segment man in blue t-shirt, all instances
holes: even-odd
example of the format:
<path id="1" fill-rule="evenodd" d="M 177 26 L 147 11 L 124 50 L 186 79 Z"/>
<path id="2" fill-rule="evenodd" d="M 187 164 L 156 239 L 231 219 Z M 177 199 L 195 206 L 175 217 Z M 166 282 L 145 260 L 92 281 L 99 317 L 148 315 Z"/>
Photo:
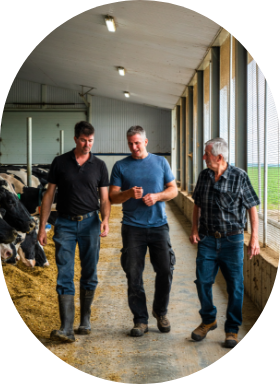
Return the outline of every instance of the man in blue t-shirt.
<path id="1" fill-rule="evenodd" d="M 148 153 L 146 149 L 148 142 L 145 130 L 139 126 L 132 126 L 127 132 L 127 139 L 131 155 L 115 163 L 111 175 L 109 196 L 112 204 L 123 204 L 123 211 L 122 232 L 123 246 L 121 258 L 121 264 L 126 274 L 128 282 L 128 300 L 129 306 L 134 316 L 134 326 L 130 332 L 131 336 L 141 336 L 148 331 L 148 314 L 142 276 L 144 268 L 146 251 L 149 246 L 150 259 L 156 273 L 155 290 L 153 309 L 153 315 L 157 320 L 158 329 L 162 332 L 169 332 L 171 328 L 170 323 L 166 316 L 175 261 L 175 254 L 171 247 L 169 232 L 165 210 L 165 202 L 177 196 L 177 187 L 169 165 L 165 158 Z"/>

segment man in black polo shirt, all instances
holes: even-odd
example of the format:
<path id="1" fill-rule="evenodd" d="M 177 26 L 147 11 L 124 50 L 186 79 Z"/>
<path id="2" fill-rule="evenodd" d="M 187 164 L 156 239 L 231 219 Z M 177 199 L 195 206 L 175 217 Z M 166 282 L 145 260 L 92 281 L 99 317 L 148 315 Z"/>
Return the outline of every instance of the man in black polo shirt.
<path id="1" fill-rule="evenodd" d="M 53 330 L 50 339 L 70 342 L 75 341 L 73 328 L 74 316 L 74 301 L 75 289 L 73 281 L 74 271 L 75 248 L 78 242 L 81 264 L 80 299 L 81 322 L 77 332 L 81 334 L 87 334 L 91 332 L 90 321 L 90 309 L 97 283 L 97 265 L 99 257 L 100 237 L 108 236 L 109 228 L 110 203 L 108 197 L 108 173 L 105 163 L 90 152 L 94 139 L 94 129 L 92 125 L 83 121 L 76 124 L 74 140 L 77 146 L 73 150 L 55 158 L 52 163 L 48 177 L 49 185 L 42 202 L 40 226 L 38 239 L 42 246 L 47 244 L 47 238 L 45 228 L 46 223 L 49 216 L 56 189 L 58 187 L 57 204 L 58 217 L 55 225 L 53 238 L 56 250 L 56 261 L 58 270 L 57 287 L 61 325 L 60 330 Z M 102 223 L 100 220 L 98 213 L 100 208 Z M 100 207 L 98 201 L 98 191 L 100 196 Z"/>

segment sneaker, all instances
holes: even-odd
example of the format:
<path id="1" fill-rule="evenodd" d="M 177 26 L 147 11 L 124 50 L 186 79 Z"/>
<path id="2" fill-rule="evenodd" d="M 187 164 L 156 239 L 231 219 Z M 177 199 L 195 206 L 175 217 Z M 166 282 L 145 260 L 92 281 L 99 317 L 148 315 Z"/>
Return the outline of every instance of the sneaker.
<path id="1" fill-rule="evenodd" d="M 157 325 L 159 330 L 164 333 L 170 332 L 171 328 L 170 322 L 169 321 L 166 315 L 160 316 L 158 316 L 153 310 L 152 314 L 157 320 Z"/>
<path id="2" fill-rule="evenodd" d="M 193 331 L 191 335 L 192 339 L 196 341 L 200 341 L 204 339 L 209 331 L 217 328 L 217 322 L 215 319 L 215 321 L 209 324 L 206 324 L 202 323 Z"/>
<path id="3" fill-rule="evenodd" d="M 133 328 L 132 328 L 130 332 L 130 336 L 137 337 L 143 336 L 144 334 L 144 333 L 148 332 L 148 324 L 138 323 L 136 324 L 135 324 Z"/>
<path id="4" fill-rule="evenodd" d="M 226 333 L 226 337 L 224 346 L 227 348 L 231 348 L 235 347 L 238 343 L 238 337 L 237 333 L 235 333 L 229 332 L 231 333 Z"/>

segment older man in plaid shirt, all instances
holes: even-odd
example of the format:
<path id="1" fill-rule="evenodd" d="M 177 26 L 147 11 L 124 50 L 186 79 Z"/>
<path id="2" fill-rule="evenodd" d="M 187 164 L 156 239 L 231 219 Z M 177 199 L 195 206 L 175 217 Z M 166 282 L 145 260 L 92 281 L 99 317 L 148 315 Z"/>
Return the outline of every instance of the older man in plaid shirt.
<path id="1" fill-rule="evenodd" d="M 209 331 L 217 328 L 216 315 L 217 311 L 212 299 L 212 286 L 220 267 L 226 281 L 228 296 L 227 319 L 225 323 L 225 330 L 226 336 L 225 347 L 232 348 L 238 343 L 237 333 L 242 321 L 242 310 L 244 289 L 243 284 L 243 251 L 244 237 L 243 232 L 246 221 L 246 213 L 248 209 L 252 231 L 248 252 L 250 259 L 260 252 L 258 237 L 258 217 L 256 207 L 260 202 L 245 171 L 227 163 L 228 157 L 228 146 L 224 139 L 218 138 L 206 142 L 205 151 L 203 158 L 206 162 L 207 168 L 200 173 L 193 196 L 194 204 L 192 233 L 189 238 L 192 244 L 198 243 L 198 250 L 196 264 L 196 285 L 201 306 L 200 313 L 203 322 L 193 331 L 191 336 L 193 340 L 198 341 L 204 339 Z"/>

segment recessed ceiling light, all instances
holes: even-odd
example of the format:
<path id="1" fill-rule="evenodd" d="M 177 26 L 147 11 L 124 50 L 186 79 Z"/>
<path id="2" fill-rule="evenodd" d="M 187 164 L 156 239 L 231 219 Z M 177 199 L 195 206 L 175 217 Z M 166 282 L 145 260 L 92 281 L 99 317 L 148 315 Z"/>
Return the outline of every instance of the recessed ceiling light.
<path id="1" fill-rule="evenodd" d="M 106 16 L 105 19 L 106 24 L 108 29 L 108 31 L 113 32 L 117 31 L 116 30 L 116 26 L 114 18 L 111 16 Z"/>
<path id="2" fill-rule="evenodd" d="M 118 67 L 118 69 L 119 75 L 124 76 L 125 74 L 125 69 L 122 67 Z"/>
<path id="3" fill-rule="evenodd" d="M 124 93 L 125 97 L 129 98 L 130 97 L 130 93 L 126 91 Z"/>

